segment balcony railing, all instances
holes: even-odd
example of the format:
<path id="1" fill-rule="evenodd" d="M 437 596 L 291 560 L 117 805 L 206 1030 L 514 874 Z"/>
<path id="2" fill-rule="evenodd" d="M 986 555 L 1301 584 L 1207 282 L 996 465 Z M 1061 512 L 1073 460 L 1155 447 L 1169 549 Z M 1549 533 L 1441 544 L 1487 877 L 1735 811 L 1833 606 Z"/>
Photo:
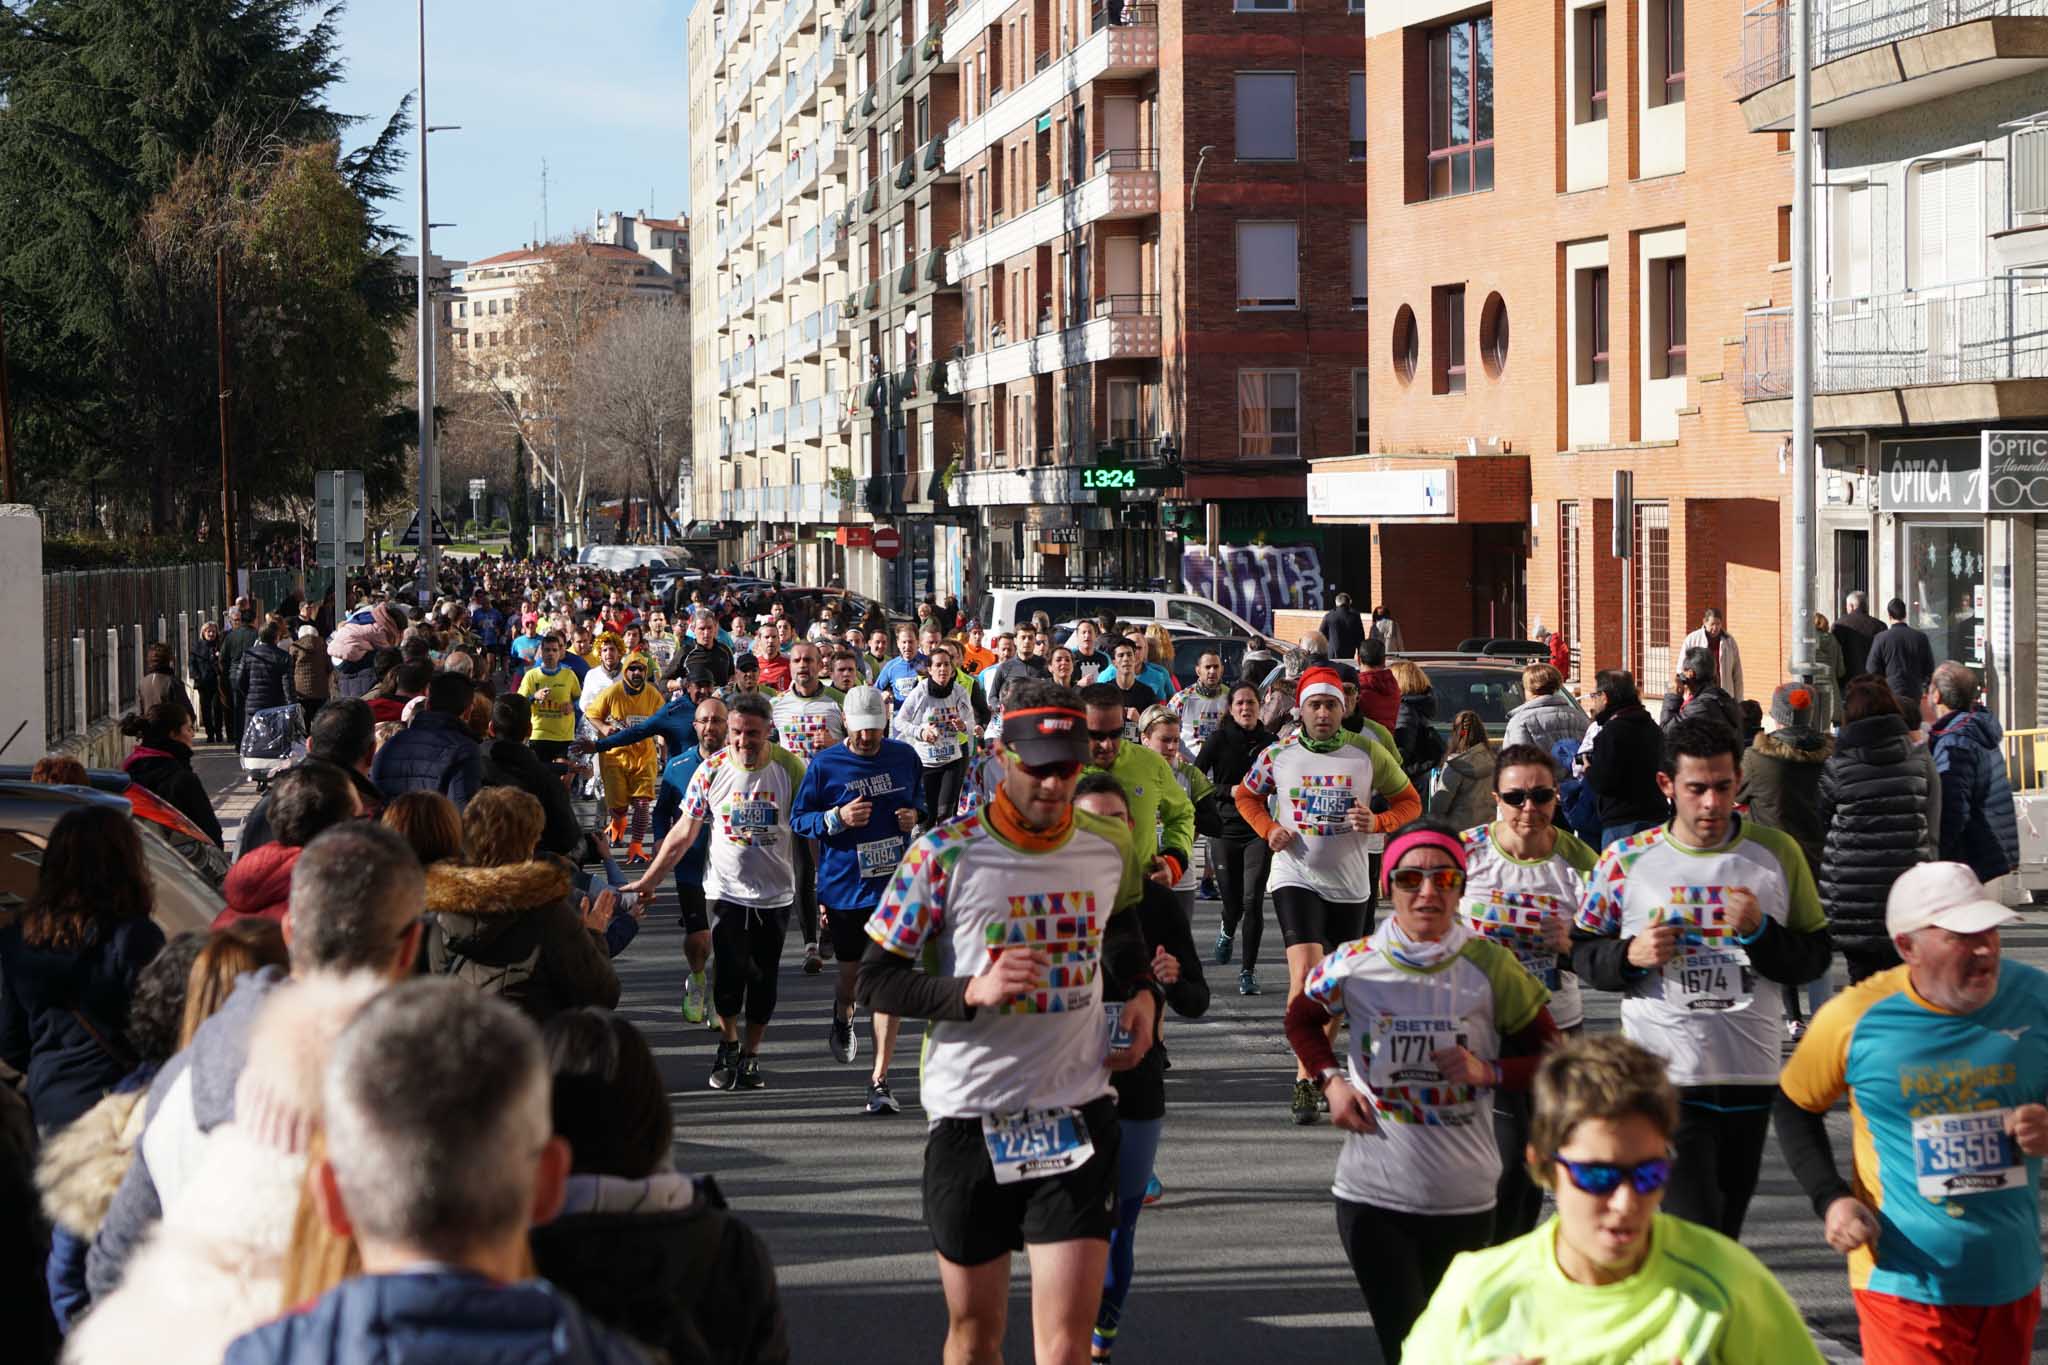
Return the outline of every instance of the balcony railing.
<path id="1" fill-rule="evenodd" d="M 1158 155 L 1156 149 L 1111 149 L 1098 153 L 1092 164 L 1092 175 L 1114 170 L 1152 170 L 1158 167 Z"/>
<path id="2" fill-rule="evenodd" d="M 2002 276 L 1889 295 L 1823 301 L 1816 313 L 1813 357 L 1816 392 L 1841 393 L 1934 384 L 1981 383 L 2003 380 L 2048 378 L 2048 271 Z M 1790 310 L 1772 308 L 1747 314 L 1744 341 L 1744 400 L 1787 398 L 1792 390 Z"/>
<path id="3" fill-rule="evenodd" d="M 1116 315 L 1131 315 L 1150 316 L 1159 314 L 1160 296 L 1156 294 L 1109 294 L 1097 300 L 1095 311 L 1097 317 Z"/>
<path id="4" fill-rule="evenodd" d="M 1157 4 L 1131 3 L 1121 0 L 1098 0 L 1091 11 L 1091 33 L 1113 25 L 1157 24 Z"/>
<path id="5" fill-rule="evenodd" d="M 2048 0 L 1854 0 L 1819 7 L 1812 49 L 1815 67 L 1875 47 L 1981 19 L 2000 17 L 2048 17 Z M 1743 18 L 1743 64 L 1732 74 L 1739 96 L 1745 98 L 1791 77 L 1793 38 L 1790 9 L 1783 3 L 1771 3 L 1746 11 Z"/>

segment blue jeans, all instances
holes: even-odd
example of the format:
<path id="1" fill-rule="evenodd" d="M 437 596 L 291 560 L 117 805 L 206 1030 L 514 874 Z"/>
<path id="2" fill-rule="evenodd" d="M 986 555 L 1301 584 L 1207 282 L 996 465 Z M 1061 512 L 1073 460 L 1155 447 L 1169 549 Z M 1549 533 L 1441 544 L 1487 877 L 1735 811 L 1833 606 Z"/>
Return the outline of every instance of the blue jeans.
<path id="1" fill-rule="evenodd" d="M 1094 1334 L 1094 1346 L 1105 1351 L 1114 1346 L 1119 1321 L 1134 1278 L 1135 1227 L 1142 1209 L 1145 1190 L 1151 1176 L 1163 1127 L 1163 1119 L 1151 1120 L 1119 1120 L 1121 1140 L 1118 1162 L 1118 1224 L 1112 1233 L 1102 1299 Z"/>

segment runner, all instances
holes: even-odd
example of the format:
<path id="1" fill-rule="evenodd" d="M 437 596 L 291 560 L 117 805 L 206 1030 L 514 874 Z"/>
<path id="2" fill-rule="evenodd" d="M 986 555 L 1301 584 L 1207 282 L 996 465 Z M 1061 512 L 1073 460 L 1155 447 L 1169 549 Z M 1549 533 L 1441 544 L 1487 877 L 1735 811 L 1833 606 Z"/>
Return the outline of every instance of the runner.
<path id="1" fill-rule="evenodd" d="M 1508 1157 L 1526 1163 L 1535 1179 L 1556 1194 L 1557 1216 L 1542 1227 L 1501 1246 L 1457 1256 L 1402 1348 L 1414 1360 L 1453 1365 L 1539 1360 L 1548 1365 L 1601 1365 L 1617 1361 L 1697 1362 L 1701 1365 L 1818 1365 L 1822 1358 L 1796 1306 L 1756 1256 L 1729 1238 L 1661 1211 L 1678 1120 L 1678 1098 L 1659 1058 L 1616 1034 L 1606 1033 L 1569 1041 L 1546 1058 L 1536 1074 L 1529 1145 Z"/>
<path id="2" fill-rule="evenodd" d="M 806 641 L 793 645 L 789 654 L 790 688 L 774 696 L 772 704 L 780 745 L 808 764 L 816 754 L 845 738 L 846 728 L 841 706 L 844 693 L 820 682 L 822 657 L 818 645 Z M 818 975 L 832 947 L 828 938 L 821 954 L 821 909 L 817 892 L 818 852 L 815 838 L 801 837 L 794 844 L 796 883 L 795 910 L 805 943 L 804 973 Z"/>
<path id="3" fill-rule="evenodd" d="M 1213 808 L 1214 783 L 1183 757 L 1180 718 L 1166 706 L 1154 704 L 1143 713 L 1139 722 L 1143 746 L 1165 760 L 1173 777 L 1191 803 L 1195 833 L 1214 836 L 1219 830 Z M 1197 880 L 1191 855 L 1171 887 L 1185 921 L 1191 925 L 1195 905 Z M 1165 845 L 1163 809 L 1155 836 L 1155 845 Z M 1194 845 L 1192 837 L 1189 842 L 1190 854 Z"/>
<path id="4" fill-rule="evenodd" d="M 1086 686 L 1094 683 L 1103 675 L 1111 671 L 1111 662 L 1108 656 L 1098 651 L 1098 627 L 1092 619 L 1082 618 L 1076 625 L 1067 643 L 1073 664 L 1076 686 Z"/>
<path id="5" fill-rule="evenodd" d="M 1195 682 L 1176 693 L 1166 704 L 1182 721 L 1182 743 L 1190 753 L 1199 754 L 1228 711 L 1229 701 L 1228 691 L 1222 683 L 1223 665 L 1220 654 L 1212 650 L 1204 652 L 1197 661 Z"/>
<path id="6" fill-rule="evenodd" d="M 817 891 L 838 965 L 834 1008 L 828 1027 L 828 1048 L 841 1063 L 854 1062 L 858 1049 L 852 1020 L 857 976 L 866 945 L 866 926 L 890 877 L 904 859 L 922 790 L 922 768 L 915 750 L 889 738 L 886 702 L 879 690 L 862 685 L 845 697 L 845 742 L 825 748 L 811 762 L 796 796 L 790 824 L 799 837 L 818 843 Z M 887 1079 L 900 1023 L 894 1016 L 874 1014 L 872 1023 L 876 1054 L 866 1098 L 866 1113 L 877 1115 L 901 1112 Z"/>
<path id="7" fill-rule="evenodd" d="M 566 647 L 560 631 L 550 631 L 541 639 L 541 663 L 526 671 L 517 690 L 531 701 L 533 733 L 531 745 L 535 753 L 545 761 L 556 762 L 565 758 L 575 737 L 575 727 L 581 688 L 577 675 L 565 665 Z"/>
<path id="8" fill-rule="evenodd" d="M 1136 1223 L 1144 1207 L 1158 1198 L 1158 1183 L 1153 1171 L 1162 1135 L 1166 1104 L 1164 1079 L 1167 1061 L 1164 1043 L 1157 1040 L 1137 1067 L 1112 1075 L 1121 1137 L 1117 1178 L 1118 1223 L 1111 1237 L 1108 1267 L 1092 1339 L 1092 1361 L 1110 1362 L 1134 1276 Z M 1160 884 L 1147 880 L 1138 910 L 1155 980 L 1163 989 L 1166 1003 L 1181 1017 L 1199 1017 L 1207 1012 L 1211 997 L 1186 917 L 1173 897 Z M 1084 774 L 1075 796 L 1075 809 L 1131 827 L 1130 804 L 1117 779 L 1105 772 Z M 1120 1025 L 1112 1017 L 1112 1033 Z"/>
<path id="9" fill-rule="evenodd" d="M 840 645 L 830 654 L 831 685 L 843 694 L 848 693 L 868 682 L 861 668 L 859 656 L 853 649 Z"/>
<path id="10" fill-rule="evenodd" d="M 932 1124 L 925 1149 L 923 1194 L 949 1314 L 946 1361 L 1000 1360 L 1008 1310 L 1011 1253 L 1029 1253 L 1036 1359 L 1046 1365 L 1077 1365 L 1087 1359 L 1114 1225 L 1120 1135 L 1105 1057 L 1104 993 L 1134 992 L 1119 1014 L 1130 1045 L 1107 1053 L 1108 1068 L 1126 1070 L 1140 1062 L 1155 1038 L 1158 1006 L 1136 906 L 1143 886 L 1127 829 L 1072 807 L 1086 752 L 1085 717 L 1070 689 L 1030 682 L 1013 691 L 1004 724 L 1007 772 L 994 804 L 981 815 L 942 824 L 915 842 L 867 926 L 870 940 L 857 983 L 860 1001 L 874 1011 L 931 1020 L 921 1099 Z M 935 973 L 912 969 L 928 943 L 937 945 Z"/>
<path id="11" fill-rule="evenodd" d="M 1134 850 L 1147 877 L 1171 888 L 1178 882 L 1191 861 L 1190 851 L 1195 833 L 1193 804 L 1165 758 L 1140 744 L 1123 742 L 1125 720 L 1122 695 L 1113 683 L 1103 682 L 1084 687 L 1080 694 L 1087 711 L 1090 767 L 1117 777 L 1132 808 Z"/>
<path id="12" fill-rule="evenodd" d="M 924 655 L 919 652 L 917 629 L 906 622 L 895 627 L 896 655 L 882 665 L 875 684 L 891 701 L 892 706 L 899 706 L 923 683 L 926 663 Z"/>
<path id="13" fill-rule="evenodd" d="M 1140 740 L 1139 717 L 1162 699 L 1150 686 L 1138 679 L 1144 657 L 1141 646 L 1130 638 L 1118 637 L 1113 641 L 1110 651 L 1113 662 L 1113 671 L 1100 679 L 1117 689 L 1121 697 L 1125 723 L 1125 738 L 1134 742 Z"/>
<path id="14" fill-rule="evenodd" d="M 1493 1090 L 1528 1089 L 1542 1053 L 1559 1039 L 1546 1005 L 1548 993 L 1504 947 L 1468 931 L 1456 911 L 1465 882 L 1465 848 L 1456 829 L 1427 817 L 1405 825 L 1389 838 L 1385 860 L 1393 914 L 1370 938 L 1341 944 L 1317 964 L 1284 1018 L 1289 1042 L 1328 1100 L 1333 1124 L 1346 1131 L 1333 1184 L 1339 1235 L 1370 1313 L 1383 1358 L 1398 1365 L 1404 1341 L 1455 1254 L 1488 1245 L 1501 1161 L 1491 1117 Z M 1342 1017 L 1349 1017 L 1348 1070 L 1338 1068 L 1329 1030 Z"/>
<path id="15" fill-rule="evenodd" d="M 1267 843 L 1244 819 L 1234 800 L 1216 802 L 1219 834 L 1208 841 L 1209 863 L 1216 873 L 1222 907 L 1220 924 L 1213 948 L 1213 959 L 1219 966 L 1230 963 L 1241 928 L 1244 950 L 1238 977 L 1239 994 L 1248 996 L 1263 993 L 1256 974 L 1265 918 L 1264 906 L 1271 856 Z M 1255 685 L 1241 681 L 1229 690 L 1229 709 L 1196 758 L 1196 766 L 1223 792 L 1232 793 L 1259 757 L 1278 740 L 1259 723 L 1260 695 Z"/>
<path id="16" fill-rule="evenodd" d="M 1990 897 L 1965 864 L 1931 863 L 1910 868 L 1893 883 L 1886 904 L 1886 930 L 1905 962 L 1864 979 L 1821 1007 L 1784 1070 L 1775 1104 L 1776 1127 L 1788 1164 L 1824 1222 L 1826 1244 L 1846 1256 L 1868 1365 L 2001 1365 L 2029 1360 L 2041 1309 L 2040 1182 L 2048 1141 L 2048 1030 L 2048 973 L 2001 957 L 2000 928 L 2022 918 Z M 1852 1183 L 1841 1179 L 1824 1117 L 1847 1094 L 1854 1137 Z"/>
<path id="17" fill-rule="evenodd" d="M 1560 1031 L 1574 1035 L 1584 1024 L 1579 980 L 1569 969 L 1572 925 L 1598 855 L 1571 834 L 1555 826 L 1558 777 L 1551 757 L 1531 745 L 1513 745 L 1499 751 L 1492 779 L 1497 813 L 1495 822 L 1463 831 L 1468 876 L 1460 907 L 1468 928 L 1510 950 L 1522 964 L 1550 993 L 1550 1012 Z M 1494 1122 L 1503 1159 L 1493 1241 L 1506 1242 L 1534 1229 L 1542 1211 L 1542 1189 L 1531 1180 L 1521 1153 L 1528 1142 L 1528 1098 L 1519 1092 L 1496 1091 Z"/>
<path id="18" fill-rule="evenodd" d="M 1308 668 L 1297 681 L 1296 697 L 1302 720 L 1298 729 L 1260 754 L 1232 795 L 1240 816 L 1266 843 L 1272 855 L 1268 879 L 1289 965 L 1288 1006 L 1299 998 L 1311 971 L 1334 946 L 1363 937 L 1375 928 L 1371 892 L 1371 851 L 1379 836 L 1418 817 L 1422 806 L 1395 753 L 1340 726 L 1347 702 L 1339 676 L 1329 668 Z M 1313 1124 L 1321 1105 L 1309 1071 L 1299 1063 L 1289 1110 L 1295 1124 Z M 1388 799 L 1388 810 L 1375 816 L 1369 803 L 1374 794 Z"/>
<path id="19" fill-rule="evenodd" d="M 730 682 L 718 692 L 718 697 L 730 707 L 739 696 L 751 694 L 761 696 L 765 699 L 772 698 L 776 690 L 761 683 L 758 658 L 753 653 L 745 653 L 735 658 Z"/>
<path id="20" fill-rule="evenodd" d="M 802 762 L 772 741 L 773 716 L 767 699 L 746 694 L 730 703 L 727 747 L 706 759 L 693 778 L 682 805 L 683 821 L 666 835 L 647 871 L 626 889 L 637 896 L 651 896 L 693 843 L 701 826 L 712 824 L 703 888 L 712 922 L 713 995 L 721 1036 L 710 1077 L 712 1089 L 759 1089 L 765 1086 L 759 1063 L 760 1046 L 776 1005 L 779 960 L 795 890 L 789 817 L 793 796 L 804 775 Z M 738 1029 L 744 1014 L 744 1043 Z"/>
<path id="21" fill-rule="evenodd" d="M 643 862 L 659 762 L 653 737 L 612 746 L 600 759 L 600 771 L 606 806 L 611 815 L 614 846 L 624 837 L 628 838 L 627 862 Z M 650 669 L 646 655 L 635 653 L 624 658 L 620 681 L 608 687 L 586 714 L 600 736 L 614 736 L 630 725 L 649 722 L 664 706 L 660 690 L 649 683 Z"/>
<path id="22" fill-rule="evenodd" d="M 1574 968 L 1586 984 L 1621 993 L 1624 1033 L 1665 1059 L 1682 1098 L 1668 1210 L 1737 1238 L 1756 1183 L 1780 1066 L 1782 993 L 1757 981 L 1799 985 L 1826 971 L 1831 953 L 1826 925 L 1806 858 L 1788 834 L 1744 820 L 1735 810 L 1739 739 L 1718 721 L 1694 718 L 1675 722 L 1667 735 L 1667 763 L 1657 782 L 1675 809 L 1669 822 L 1616 842 L 1602 853 L 1575 925 Z"/>
<path id="23" fill-rule="evenodd" d="M 969 693 L 958 683 L 952 647 L 931 635 L 924 657 L 925 679 L 897 701 L 891 735 L 915 749 L 923 767 L 923 799 L 918 803 L 927 820 L 935 823 L 950 817 L 956 807 L 967 763 L 967 746 L 973 733 L 986 718 L 976 718 Z"/>
<path id="24" fill-rule="evenodd" d="M 688 970 L 682 1009 L 686 1021 L 719 1026 L 707 1006 L 706 967 L 710 957 L 711 936 L 704 882 L 711 833 L 707 822 L 676 865 L 675 880 L 679 904 L 679 923 L 686 933 L 684 948 Z M 697 703 L 693 715 L 696 744 L 683 748 L 665 766 L 653 816 L 656 840 L 665 839 L 679 815 L 691 780 L 702 765 L 707 754 L 716 754 L 725 747 L 727 732 L 727 707 L 714 696 L 706 695 Z M 709 671 L 699 666 L 694 676 L 708 681 Z"/>

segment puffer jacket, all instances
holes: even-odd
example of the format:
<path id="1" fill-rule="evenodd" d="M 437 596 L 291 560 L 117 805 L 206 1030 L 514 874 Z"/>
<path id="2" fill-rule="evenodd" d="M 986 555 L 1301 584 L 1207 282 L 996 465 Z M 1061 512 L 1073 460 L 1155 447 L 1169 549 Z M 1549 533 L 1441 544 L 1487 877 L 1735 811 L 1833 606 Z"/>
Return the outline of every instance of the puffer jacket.
<path id="1" fill-rule="evenodd" d="M 296 700 L 293 690 L 293 666 L 291 656 L 278 646 L 259 641 L 241 658 L 236 675 L 236 689 L 247 713 L 286 705 Z"/>
<path id="2" fill-rule="evenodd" d="M 1941 781 L 1939 845 L 1942 859 L 1966 863 L 1985 883 L 2019 867 L 2019 852 L 2015 806 L 2002 751 L 2003 729 L 1991 713 L 1976 708 L 1951 713 L 1936 721 L 1930 733 L 1930 745 Z"/>
<path id="3" fill-rule="evenodd" d="M 411 791 L 440 792 L 460 808 L 481 788 L 481 750 L 460 717 L 423 710 L 414 717 L 412 723 L 385 743 L 373 760 L 370 779 L 389 801 Z"/>
<path id="4" fill-rule="evenodd" d="M 1558 741 L 1569 740 L 1575 743 L 1583 738 L 1591 721 L 1569 697 L 1559 691 L 1529 698 L 1510 712 L 1502 745 L 1530 744 L 1549 754 Z"/>
<path id="5" fill-rule="evenodd" d="M 1446 760 L 1443 766 L 1441 785 L 1429 802 L 1429 812 L 1463 829 L 1490 822 L 1494 814 L 1493 786 L 1497 754 L 1489 745 L 1475 745 Z"/>
<path id="6" fill-rule="evenodd" d="M 488 868 L 438 862 L 427 870 L 427 963 L 433 974 L 453 976 L 506 999 L 540 1022 L 562 1011 L 589 1005 L 616 1008 L 621 987 L 602 939 L 584 928 L 572 891 L 570 866 L 561 860 L 550 857 Z"/>
<path id="7" fill-rule="evenodd" d="M 133 918 L 90 930 L 84 947 L 70 949 L 27 944 L 17 922 L 0 929 L 0 1059 L 26 1075 L 26 1095 L 38 1129 L 46 1133 L 64 1127 L 88 1111 L 136 1066 L 123 1037 L 137 977 L 165 943 L 164 932 L 147 918 Z"/>
<path id="8" fill-rule="evenodd" d="M 1677 720 L 1704 717 L 1720 721 L 1739 737 L 1744 733 L 1744 723 L 1740 705 L 1732 695 L 1716 684 L 1709 684 L 1689 699 L 1680 691 L 1669 692 L 1664 696 L 1659 724 L 1667 732 Z"/>
<path id="9" fill-rule="evenodd" d="M 1428 791 L 1430 775 L 1441 761 L 1446 750 L 1446 742 L 1434 726 L 1435 696 L 1433 692 L 1402 695 L 1396 725 L 1393 732 L 1402 766 L 1417 792 Z"/>
<path id="10" fill-rule="evenodd" d="M 84 1275 L 86 1252 L 107 1214 L 141 1137 L 145 1123 L 149 1081 L 156 1067 L 146 1064 L 128 1076 L 90 1110 L 43 1145 L 37 1157 L 36 1178 L 43 1209 L 53 1227 L 49 1281 L 52 1307 L 66 1331 L 91 1303 Z"/>
<path id="11" fill-rule="evenodd" d="M 333 665 L 329 657 L 326 645 L 317 636 L 294 639 L 290 651 L 293 663 L 293 680 L 295 691 L 300 699 L 325 701 L 330 696 Z"/>
<path id="12" fill-rule="evenodd" d="M 1820 818 L 1819 797 L 1823 766 L 1835 749 L 1831 738 L 1807 728 L 1786 727 L 1759 735 L 1742 757 L 1739 801 L 1747 804 L 1755 823 L 1788 832 L 1800 846 L 1815 873 L 1820 867 L 1826 829 Z"/>
<path id="13" fill-rule="evenodd" d="M 244 852 L 229 871 L 222 889 L 226 904 L 213 921 L 212 929 L 224 929 L 241 920 L 261 918 L 282 925 L 286 917 L 292 873 L 302 848 L 272 842 Z"/>
<path id="14" fill-rule="evenodd" d="M 1841 727 L 1834 754 L 1823 764 L 1819 790 L 1819 817 L 1824 830 L 1822 854 L 1817 874 L 1818 890 L 1836 946 L 1846 953 L 1881 958 L 1893 950 L 1883 924 L 1890 885 L 1907 869 L 1929 858 L 1928 810 L 1931 794 L 1925 768 L 1912 749 L 1902 717 L 1877 714 Z"/>
<path id="15" fill-rule="evenodd" d="M 203 783 L 192 768 L 190 747 L 176 740 L 165 739 L 155 744 L 138 744 L 123 761 L 122 767 L 136 783 L 175 807 L 218 845 L 223 844 L 222 831 Z"/>

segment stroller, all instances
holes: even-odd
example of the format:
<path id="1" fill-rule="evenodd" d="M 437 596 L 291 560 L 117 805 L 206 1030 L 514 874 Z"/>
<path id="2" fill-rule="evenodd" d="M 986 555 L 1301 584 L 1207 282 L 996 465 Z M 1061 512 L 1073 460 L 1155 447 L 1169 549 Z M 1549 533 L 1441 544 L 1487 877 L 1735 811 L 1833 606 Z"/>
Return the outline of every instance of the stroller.
<path id="1" fill-rule="evenodd" d="M 296 703 L 252 712 L 248 718 L 240 746 L 240 767 L 254 779 L 259 792 L 265 791 L 271 777 L 305 759 L 308 733 L 302 709 Z"/>

